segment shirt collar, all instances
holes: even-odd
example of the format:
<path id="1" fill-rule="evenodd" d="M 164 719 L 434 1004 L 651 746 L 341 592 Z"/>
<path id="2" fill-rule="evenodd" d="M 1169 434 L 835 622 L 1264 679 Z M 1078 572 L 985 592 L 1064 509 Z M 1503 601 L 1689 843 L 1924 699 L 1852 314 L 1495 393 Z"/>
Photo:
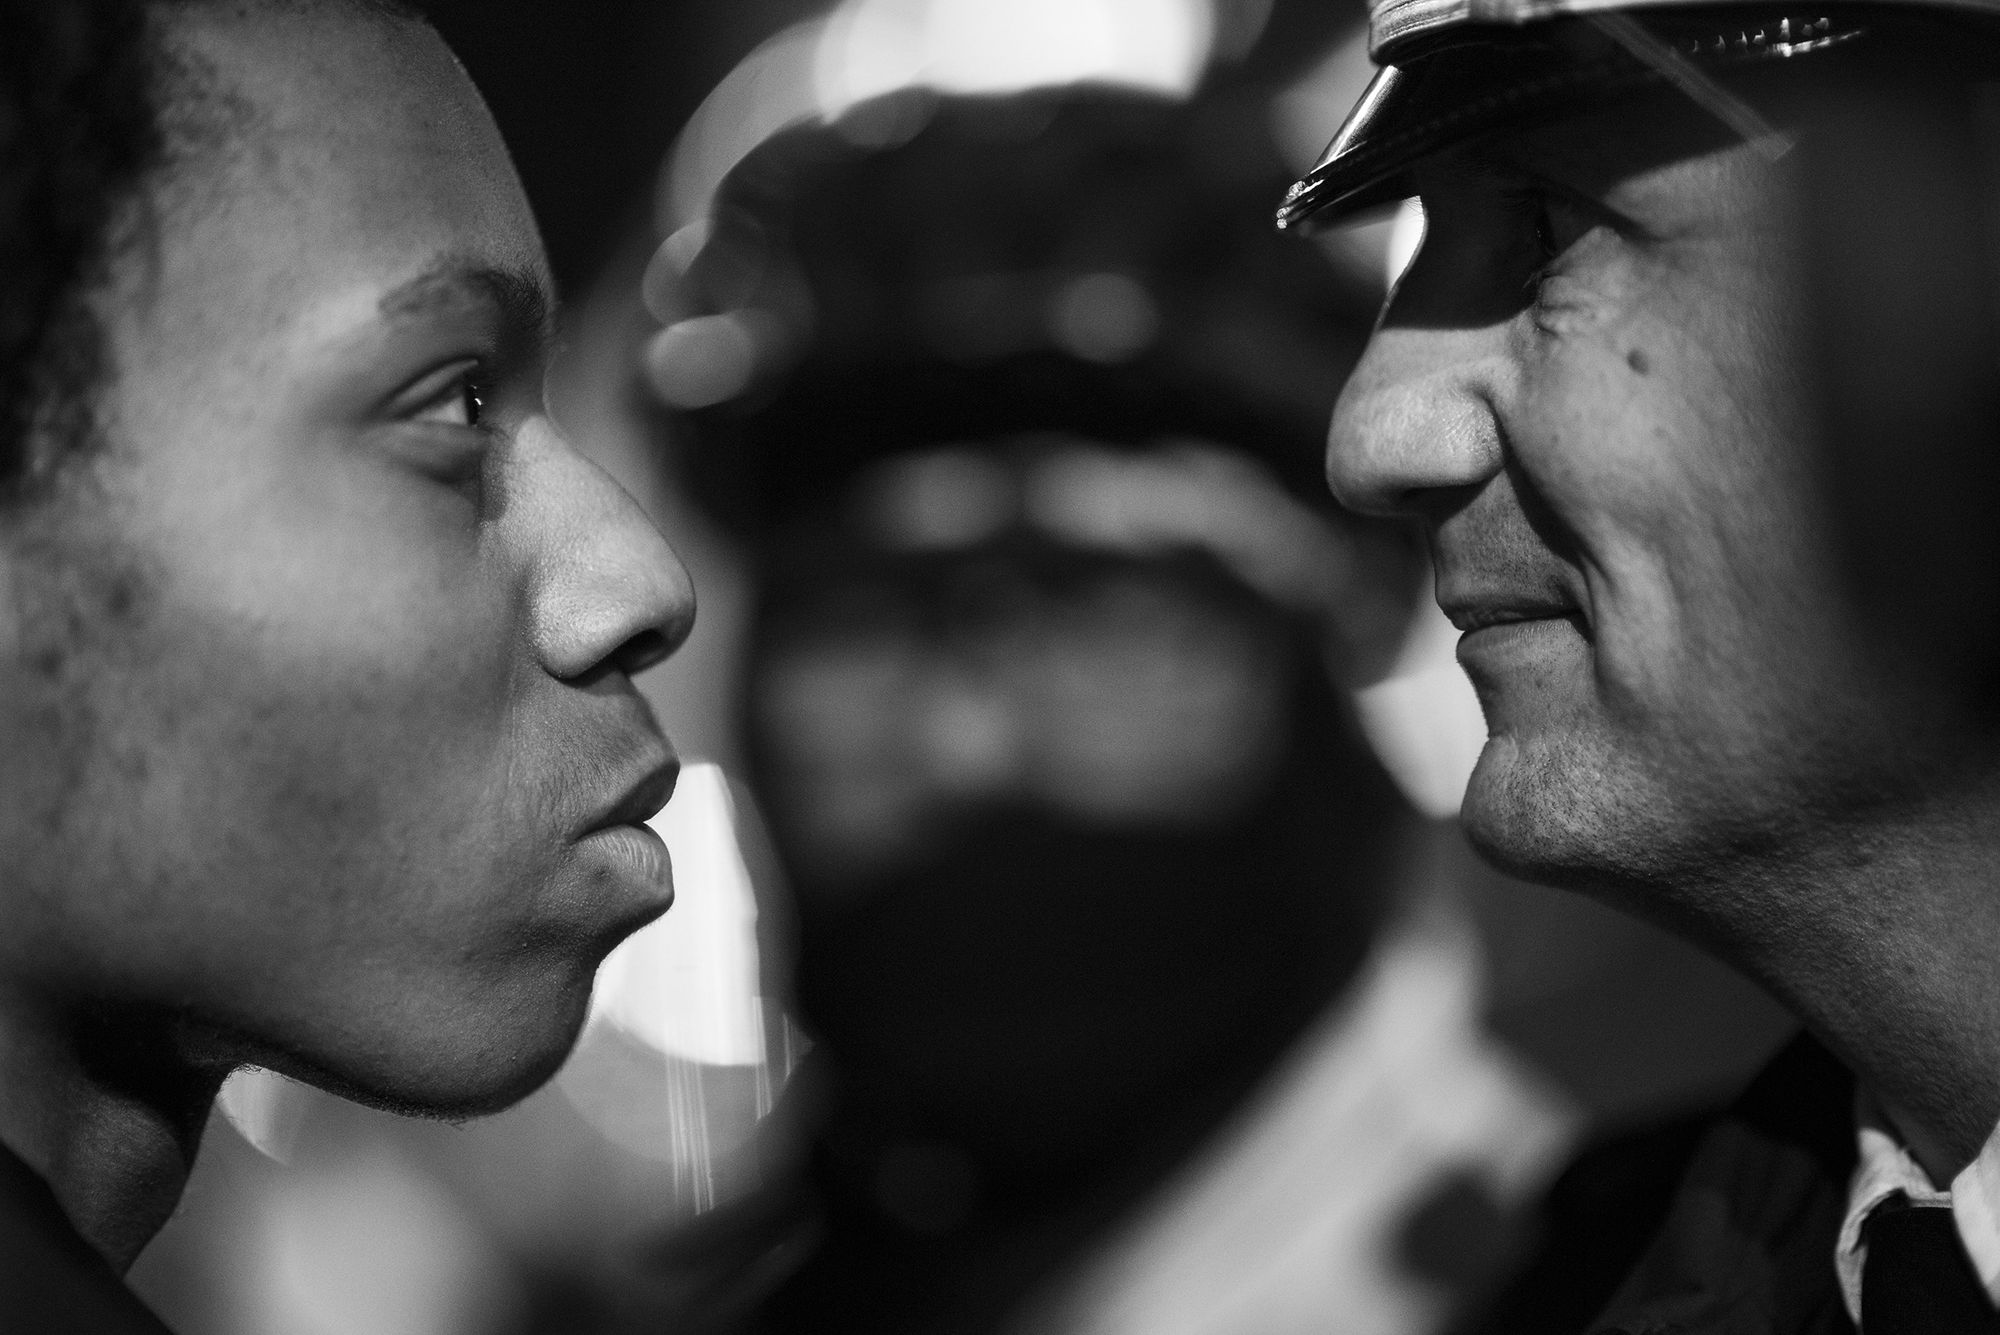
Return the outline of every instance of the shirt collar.
<path id="1" fill-rule="evenodd" d="M 1902 1192 L 1917 1206 L 1950 1207 L 1956 1229 L 1988 1298 L 2000 1309 L 2000 1127 L 1996 1127 L 1973 1162 L 1960 1172 L 1946 1190 L 1939 1190 L 1905 1147 L 1879 1103 L 1863 1089 L 1855 1095 L 1858 1159 L 1850 1184 L 1847 1210 L 1836 1248 L 1836 1265 L 1846 1312 L 1859 1327 L 1861 1278 L 1867 1250 L 1863 1227 L 1869 1214 L 1888 1197 Z"/>

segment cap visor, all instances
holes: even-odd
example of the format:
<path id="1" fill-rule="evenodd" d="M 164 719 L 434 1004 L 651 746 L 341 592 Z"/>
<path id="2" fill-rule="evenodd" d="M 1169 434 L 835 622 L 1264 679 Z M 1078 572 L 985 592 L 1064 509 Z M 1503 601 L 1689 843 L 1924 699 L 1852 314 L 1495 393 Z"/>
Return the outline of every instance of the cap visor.
<path id="1" fill-rule="evenodd" d="M 1411 193 L 1403 174 L 1420 159 L 1494 132 L 1569 114 L 1636 92 L 1668 86 L 1675 77 L 1703 80 L 1724 70 L 1776 63 L 1789 57 L 1842 45 L 1862 29 L 1834 29 L 1824 20 L 1795 27 L 1789 21 L 1710 36 L 1713 14 L 1673 21 L 1649 16 L 1646 24 L 1671 51 L 1676 70 L 1641 58 L 1603 32 L 1587 18 L 1554 20 L 1523 30 L 1498 31 L 1452 46 L 1380 70 L 1313 170 L 1290 189 L 1276 216 L 1280 229 L 1310 231 L 1336 223 L 1363 209 Z"/>

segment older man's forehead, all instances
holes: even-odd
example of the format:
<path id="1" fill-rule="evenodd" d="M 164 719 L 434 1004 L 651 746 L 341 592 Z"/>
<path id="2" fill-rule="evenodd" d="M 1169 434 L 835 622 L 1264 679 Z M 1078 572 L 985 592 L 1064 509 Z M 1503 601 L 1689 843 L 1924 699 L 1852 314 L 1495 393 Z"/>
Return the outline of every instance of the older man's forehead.
<path id="1" fill-rule="evenodd" d="M 1485 175 L 1536 180 L 1601 199 L 1611 197 L 1621 186 L 1677 164 L 1720 161 L 1719 154 L 1748 146 L 1739 135 L 1686 101 L 1666 96 L 1579 111 L 1575 114 L 1486 136 L 1439 155 L 1456 169 Z M 1782 153 L 1759 151 L 1729 155 L 1731 161 L 1775 167 Z M 1782 177 L 1775 169 L 1768 174 L 1774 183 Z"/>

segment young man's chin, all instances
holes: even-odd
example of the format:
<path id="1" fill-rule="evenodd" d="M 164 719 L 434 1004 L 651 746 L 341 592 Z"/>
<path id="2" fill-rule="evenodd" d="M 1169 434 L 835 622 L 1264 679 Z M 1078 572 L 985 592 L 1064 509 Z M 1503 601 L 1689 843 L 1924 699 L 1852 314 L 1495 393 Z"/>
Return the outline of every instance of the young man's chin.
<path id="1" fill-rule="evenodd" d="M 573 1051 L 588 1014 L 588 988 L 541 1005 L 471 1014 L 466 1023 L 450 1027 L 414 1025 L 363 1056 L 335 1052 L 316 1059 L 298 1056 L 272 1064 L 289 1076 L 357 1103 L 404 1115 L 448 1119 L 477 1117 L 505 1110 L 539 1089 L 553 1077 Z"/>
<path id="2" fill-rule="evenodd" d="M 328 1090 L 358 1103 L 400 1115 L 443 1120 L 457 1120 L 480 1117 L 504 1111 L 540 1089 L 554 1076 L 568 1056 L 574 1042 L 540 1048 L 534 1054 L 472 1070 L 442 1067 L 406 1077 L 376 1078 L 342 1087 L 334 1083 Z"/>

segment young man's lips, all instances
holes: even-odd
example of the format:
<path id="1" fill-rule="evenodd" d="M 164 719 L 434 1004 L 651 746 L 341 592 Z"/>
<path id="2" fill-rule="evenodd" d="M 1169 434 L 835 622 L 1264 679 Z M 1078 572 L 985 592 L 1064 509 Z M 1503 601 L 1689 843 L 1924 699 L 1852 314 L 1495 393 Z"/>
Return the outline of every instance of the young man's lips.
<path id="1" fill-rule="evenodd" d="M 666 805 L 674 789 L 681 766 L 664 740 L 655 733 L 636 767 L 636 776 L 612 804 L 593 818 L 577 840 L 577 847 L 612 870 L 631 896 L 635 914 L 625 926 L 627 931 L 666 910 L 674 898 L 671 862 L 663 841 L 646 823 Z"/>
<path id="2" fill-rule="evenodd" d="M 621 824 L 604 827 L 589 834 L 578 845 L 620 873 L 620 879 L 635 894 L 640 918 L 628 925 L 628 930 L 666 910 L 674 900 L 675 892 L 670 855 L 662 839 L 654 830 L 644 824 Z"/>
<path id="3" fill-rule="evenodd" d="M 592 831 L 619 826 L 641 826 L 659 812 L 672 796 L 680 769 L 679 761 L 661 741 L 660 752 L 610 807 L 588 827 Z"/>

